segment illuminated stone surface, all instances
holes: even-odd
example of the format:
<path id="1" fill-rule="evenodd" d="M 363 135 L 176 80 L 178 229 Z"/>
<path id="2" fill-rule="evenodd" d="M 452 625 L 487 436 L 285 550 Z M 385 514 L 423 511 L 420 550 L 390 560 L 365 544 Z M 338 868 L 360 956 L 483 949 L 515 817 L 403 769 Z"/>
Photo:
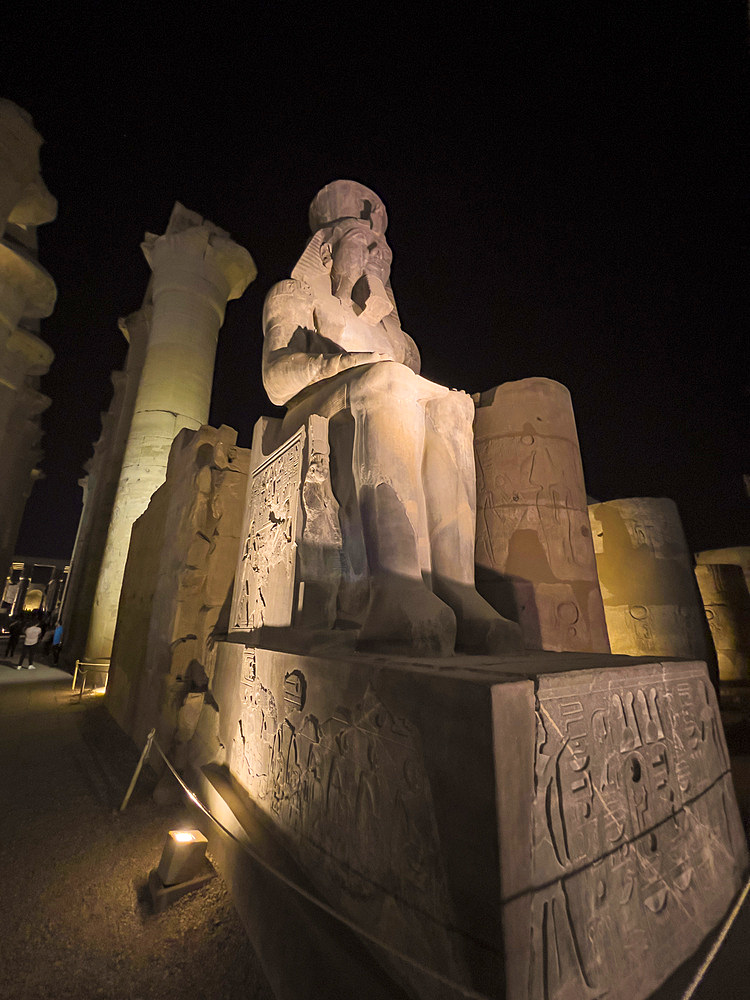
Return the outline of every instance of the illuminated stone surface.
<path id="1" fill-rule="evenodd" d="M 156 726 L 159 741 L 181 765 L 184 748 L 191 737 L 204 700 L 206 675 L 213 663 L 215 632 L 225 633 L 228 625 L 228 600 L 234 578 L 247 483 L 249 450 L 236 447 L 236 431 L 226 426 L 216 429 L 204 426 L 197 430 L 182 429 L 172 445 L 165 483 L 156 491 L 146 511 L 134 524 L 121 595 L 106 698 L 109 711 L 139 746 L 144 744 L 148 731 Z"/>
<path id="2" fill-rule="evenodd" d="M 504 615 L 520 622 L 526 649 L 610 651 L 590 529 L 583 471 L 570 393 L 562 384 L 540 377 L 507 383 L 475 396 L 474 444 L 477 468 L 477 508 L 476 569 L 478 590 Z"/>
<path id="3" fill-rule="evenodd" d="M 750 599 L 741 565 L 712 563 L 696 565 L 695 573 L 718 659 L 719 673 L 722 680 L 747 680 L 750 676 Z"/>
<path id="4" fill-rule="evenodd" d="M 42 141 L 28 114 L 11 102 L 0 99 L 0 450 L 3 472 L 0 482 L 0 580 L 5 580 L 12 557 L 25 503 L 40 472 L 37 466 L 42 456 L 40 415 L 52 402 L 39 391 L 39 378 L 47 372 L 54 357 L 53 352 L 38 336 L 39 320 L 51 314 L 57 297 L 54 281 L 37 260 L 36 227 L 55 218 L 57 206 L 40 177 L 39 151 Z"/>
<path id="5" fill-rule="evenodd" d="M 601 591 L 612 652 L 636 655 L 674 656 L 705 660 L 713 654 L 693 570 L 692 559 L 688 549 L 677 508 L 673 501 L 663 498 L 629 498 L 590 505 L 589 512 Z"/>
<path id="6" fill-rule="evenodd" d="M 263 380 L 271 400 L 288 408 L 273 445 L 283 449 L 313 416 L 329 420 L 332 489 L 339 503 L 340 543 L 340 580 L 331 578 L 323 590 L 337 590 L 337 619 L 359 629 L 358 648 L 416 655 L 445 655 L 457 648 L 477 652 L 519 648 L 519 627 L 497 615 L 474 588 L 475 478 L 472 444 L 473 405 L 469 396 L 434 384 L 419 376 L 420 356 L 412 339 L 402 330 L 389 283 L 391 252 L 385 239 L 386 210 L 376 194 L 354 181 L 335 181 L 318 193 L 309 210 L 312 236 L 291 277 L 271 288 L 264 306 Z M 249 528 L 249 542 L 263 530 L 281 546 L 284 537 L 296 545 L 291 523 L 263 528 L 257 520 Z M 268 500 L 251 502 L 253 510 L 264 510 L 275 487 L 275 471 L 252 481 Z M 276 559 L 275 549 L 257 558 Z"/>
<path id="7" fill-rule="evenodd" d="M 101 434 L 94 446 L 94 453 L 86 466 L 86 476 L 78 481 L 83 491 L 83 505 L 71 563 L 71 570 L 62 611 L 65 640 L 62 659 L 69 664 L 84 656 L 95 592 L 108 533 L 148 340 L 151 306 L 148 300 L 140 310 L 119 321 L 119 326 L 129 345 L 124 371 L 112 372 L 113 396 L 107 411 L 101 418 Z"/>
<path id="8" fill-rule="evenodd" d="M 697 564 L 733 564 L 738 565 L 742 568 L 746 583 L 750 592 L 750 546 L 734 546 L 720 549 L 706 550 L 695 553 L 695 559 Z"/>
<path id="9" fill-rule="evenodd" d="M 0 99 L 0 237 L 4 232 L 8 222 L 24 228 L 37 226 L 53 220 L 56 216 L 56 201 L 46 188 L 40 176 L 39 152 L 43 139 L 34 128 L 32 117 L 25 111 L 7 99 Z"/>
<path id="10" fill-rule="evenodd" d="M 142 247 L 153 272 L 151 284 L 152 314 L 147 346 L 92 609 L 86 648 L 86 658 L 110 657 L 119 599 L 132 524 L 144 512 L 153 493 L 164 482 L 170 446 L 181 428 L 197 429 L 208 420 L 217 338 L 228 300 L 238 298 L 257 273 L 250 254 L 231 240 L 226 232 L 176 203 L 164 236 L 147 235 Z"/>
<path id="11" fill-rule="evenodd" d="M 647 997 L 720 921 L 742 881 L 747 858 L 714 691 L 700 662 L 670 663 L 600 654 L 538 652 L 524 656 L 407 659 L 341 652 L 304 656 L 221 642 L 210 687 L 219 711 L 204 709 L 194 741 L 195 779 L 210 802 L 209 763 L 229 769 L 252 803 L 264 813 L 296 863 L 327 902 L 381 940 L 449 978 L 493 997 L 529 1000 L 608 997 L 625 1000 Z M 267 896 L 254 884 L 235 898 L 249 926 L 259 911 L 281 934 L 285 918 L 272 883 Z M 415 997 L 443 996 L 436 984 L 378 950 L 389 973 Z M 284 969 L 268 972 L 283 981 Z M 229 879 L 244 880 L 235 867 Z"/>

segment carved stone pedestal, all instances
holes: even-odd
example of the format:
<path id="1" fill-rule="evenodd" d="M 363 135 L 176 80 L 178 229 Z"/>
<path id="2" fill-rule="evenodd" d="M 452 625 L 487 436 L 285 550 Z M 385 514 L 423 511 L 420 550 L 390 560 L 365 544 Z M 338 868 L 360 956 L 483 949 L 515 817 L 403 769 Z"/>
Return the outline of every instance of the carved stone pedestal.
<path id="1" fill-rule="evenodd" d="M 238 632 L 219 648 L 210 693 L 192 745 L 194 780 L 218 814 L 299 881 L 384 946 L 360 939 L 346 967 L 344 943 L 329 967 L 322 951 L 309 970 L 310 933 L 336 926 L 217 836 L 217 853 L 278 998 L 335 995 L 343 974 L 352 996 L 459 997 L 461 992 L 397 957 L 399 952 L 455 983 L 493 998 L 516 1000 L 636 1000 L 650 995 L 722 919 L 741 883 L 748 862 L 716 700 L 703 663 L 596 654 L 540 652 L 528 656 L 464 657 L 427 661 L 328 651 L 306 655 L 252 648 Z M 303 908 L 309 910 L 307 926 L 295 935 Z M 351 929 L 338 924 L 342 943 L 353 937 Z"/>

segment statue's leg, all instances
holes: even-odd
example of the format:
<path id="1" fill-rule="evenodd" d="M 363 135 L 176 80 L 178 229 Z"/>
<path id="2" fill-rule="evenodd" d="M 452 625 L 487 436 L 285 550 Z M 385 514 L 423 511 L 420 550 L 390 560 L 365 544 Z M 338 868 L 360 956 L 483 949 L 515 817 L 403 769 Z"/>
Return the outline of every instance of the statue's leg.
<path id="1" fill-rule="evenodd" d="M 463 392 L 443 391 L 428 402 L 426 408 L 423 480 L 432 565 L 432 590 L 452 608 L 457 618 L 457 649 L 474 653 L 492 653 L 516 651 L 522 648 L 520 627 L 499 615 L 476 591 L 474 573 L 475 524 L 476 516 L 476 485 L 472 427 L 475 408 L 471 398 Z"/>
<path id="2" fill-rule="evenodd" d="M 424 405 L 419 396 L 419 384 L 430 385 L 403 366 L 387 361 L 368 366 L 350 377 L 348 386 L 349 404 L 355 424 L 352 470 L 363 529 L 370 576 L 370 598 L 357 648 L 409 655 L 451 655 L 455 637 L 455 618 L 451 609 L 431 592 L 423 577 L 429 572 L 429 544 L 421 473 L 424 447 L 425 419 Z"/>

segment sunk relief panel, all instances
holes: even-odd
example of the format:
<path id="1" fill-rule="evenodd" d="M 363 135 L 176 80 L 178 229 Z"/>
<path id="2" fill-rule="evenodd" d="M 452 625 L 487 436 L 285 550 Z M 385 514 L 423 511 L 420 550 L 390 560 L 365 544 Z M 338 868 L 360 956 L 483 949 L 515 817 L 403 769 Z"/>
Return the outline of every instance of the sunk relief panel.
<path id="1" fill-rule="evenodd" d="M 305 432 L 301 429 L 252 473 L 249 487 L 247 522 L 244 544 L 237 575 L 233 602 L 232 625 L 233 629 L 254 629 L 264 625 L 281 627 L 291 625 L 294 612 L 296 575 L 296 560 L 303 451 Z"/>
<path id="2" fill-rule="evenodd" d="M 693 951 L 722 915 L 746 863 L 744 838 L 731 786 L 728 757 L 714 693 L 702 663 L 631 668 L 618 684 L 607 680 L 606 671 L 541 677 L 538 690 L 532 882 L 530 960 L 530 1000 L 561 1000 L 570 996 L 623 998 L 647 993 Z"/>
<path id="3" fill-rule="evenodd" d="M 587 684 L 570 682 L 567 691 L 564 686 L 566 675 L 541 679 L 538 693 L 536 779 L 534 881 L 539 884 L 590 863 L 664 823 L 690 801 L 703 793 L 729 769 L 728 758 L 715 697 L 702 664 L 671 665 L 669 672 L 649 666 L 628 670 L 631 680 L 614 685 L 601 680 Z"/>
<path id="4" fill-rule="evenodd" d="M 371 914 L 384 913 L 382 927 L 376 917 L 372 932 L 386 940 L 399 940 L 400 947 L 453 977 L 464 978 L 450 939 L 451 915 L 431 797 L 418 730 L 408 719 L 395 716 L 383 704 L 369 684 L 359 702 L 336 707 L 330 715 L 321 712 L 321 692 L 326 678 L 299 669 L 273 674 L 266 651 L 258 650 L 250 657 L 252 668 L 243 665 L 239 714 L 230 753 L 230 768 L 255 801 L 279 825 L 294 846 L 295 855 L 332 904 L 361 919 L 363 905 Z"/>

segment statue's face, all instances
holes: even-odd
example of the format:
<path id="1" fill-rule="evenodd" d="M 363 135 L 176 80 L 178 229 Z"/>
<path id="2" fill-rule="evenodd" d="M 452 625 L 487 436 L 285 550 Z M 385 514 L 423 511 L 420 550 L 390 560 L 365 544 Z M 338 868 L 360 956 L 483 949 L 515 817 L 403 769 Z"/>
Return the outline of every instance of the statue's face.
<path id="1" fill-rule="evenodd" d="M 325 241 L 321 246 L 321 259 L 325 268 L 330 266 L 327 262 L 331 260 L 338 275 L 347 275 L 354 281 L 364 273 L 376 274 L 384 282 L 388 280 L 392 255 L 384 236 L 372 230 L 367 222 L 359 219 L 352 219 L 346 221 L 346 229 L 333 244 Z"/>

